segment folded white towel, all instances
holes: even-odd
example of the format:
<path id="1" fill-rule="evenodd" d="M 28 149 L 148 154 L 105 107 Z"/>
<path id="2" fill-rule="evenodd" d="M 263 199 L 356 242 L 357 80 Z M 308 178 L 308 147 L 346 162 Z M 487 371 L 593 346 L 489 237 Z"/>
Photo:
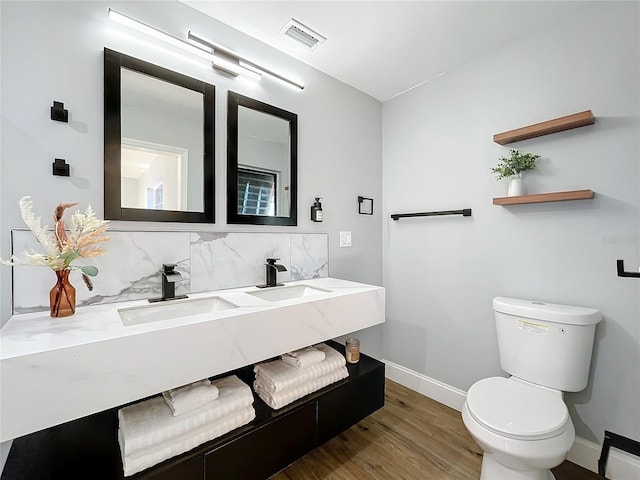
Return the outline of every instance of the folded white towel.
<path id="1" fill-rule="evenodd" d="M 324 352 L 314 347 L 309 347 L 288 353 L 281 356 L 282 362 L 300 369 L 309 367 L 324 360 L 326 356 Z"/>
<path id="2" fill-rule="evenodd" d="M 194 410 L 184 415 L 174 416 L 162 397 L 158 396 L 123 408 L 118 411 L 119 427 L 122 433 L 121 448 L 126 456 L 189 432 L 244 407 L 249 406 L 253 403 L 253 395 L 250 388 L 234 375 L 211 382 L 219 389 L 219 396 L 217 400 Z"/>
<path id="3" fill-rule="evenodd" d="M 255 410 L 251 405 L 235 411 L 212 422 L 203 425 L 196 429 L 166 440 L 150 447 L 131 454 L 125 454 L 122 448 L 122 439 L 120 442 L 123 467 L 125 476 L 129 476 L 165 460 L 190 450 L 203 443 L 218 437 L 252 421 L 255 417 Z M 118 436 L 122 438 L 122 431 L 119 429 Z"/>
<path id="4" fill-rule="evenodd" d="M 167 391 L 162 394 L 167 404 L 171 410 L 174 416 L 182 415 L 212 402 L 218 398 L 219 394 L 219 389 L 208 380 L 197 382 L 193 384 L 176 389 Z"/>
<path id="5" fill-rule="evenodd" d="M 303 369 L 299 369 L 286 364 L 280 360 L 276 360 L 256 365 L 254 369 L 256 379 L 259 375 L 266 390 L 272 393 L 280 391 L 294 386 L 303 384 L 312 379 L 320 377 L 346 364 L 344 356 L 335 350 L 324 344 L 314 346 L 325 354 L 325 360 Z"/>
<path id="6" fill-rule="evenodd" d="M 348 377 L 348 372 L 347 368 L 343 366 L 336 369 L 323 376 L 310 380 L 303 384 L 294 386 L 288 389 L 275 392 L 270 392 L 262 388 L 262 386 L 259 381 L 254 382 L 254 389 L 261 399 L 273 409 L 279 409 L 319 389 Z"/>
<path id="7" fill-rule="evenodd" d="M 183 386 L 168 390 L 166 393 L 172 398 L 179 395 L 183 392 L 196 387 L 203 386 L 207 386 L 211 385 L 211 381 L 208 379 L 205 379 L 193 382 Z"/>

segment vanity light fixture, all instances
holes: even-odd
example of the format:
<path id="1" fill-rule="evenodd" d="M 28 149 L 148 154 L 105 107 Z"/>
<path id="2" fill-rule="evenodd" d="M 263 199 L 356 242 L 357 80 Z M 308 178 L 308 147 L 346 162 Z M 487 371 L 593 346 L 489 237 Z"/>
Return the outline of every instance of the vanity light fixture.
<path id="1" fill-rule="evenodd" d="M 108 13 L 109 19 L 124 26 L 128 27 L 190 53 L 212 62 L 212 67 L 223 71 L 234 76 L 242 75 L 257 80 L 261 80 L 261 73 L 251 69 L 246 68 L 240 65 L 238 60 L 231 58 L 223 53 L 220 55 L 211 49 L 206 49 L 188 42 L 143 23 L 126 15 L 120 13 L 110 8 Z"/>
<path id="2" fill-rule="evenodd" d="M 296 88 L 300 90 L 304 90 L 304 85 L 300 83 L 248 60 L 242 57 L 238 54 L 230 50 L 215 43 L 205 39 L 189 31 L 188 34 L 188 39 L 198 43 L 210 49 L 215 54 L 216 58 L 228 59 L 231 62 L 236 62 L 238 67 L 248 70 L 257 74 L 266 74 L 288 85 Z"/>
<path id="3" fill-rule="evenodd" d="M 245 75 L 256 80 L 261 80 L 261 72 L 247 68 L 240 63 L 240 57 L 236 53 L 200 38 L 193 34 L 190 30 L 187 36 L 189 40 L 196 41 L 200 45 L 189 44 L 196 48 L 204 50 L 203 47 L 213 56 L 213 68 L 234 76 Z"/>
<path id="4" fill-rule="evenodd" d="M 138 31 L 142 33 L 212 62 L 213 69 L 235 76 L 242 75 L 257 80 L 261 80 L 262 74 L 266 74 L 300 90 L 304 89 L 304 85 L 252 62 L 244 58 L 232 51 L 198 36 L 189 31 L 188 39 L 195 43 L 191 43 L 157 29 L 116 11 L 110 8 L 108 16 L 110 20 Z"/>

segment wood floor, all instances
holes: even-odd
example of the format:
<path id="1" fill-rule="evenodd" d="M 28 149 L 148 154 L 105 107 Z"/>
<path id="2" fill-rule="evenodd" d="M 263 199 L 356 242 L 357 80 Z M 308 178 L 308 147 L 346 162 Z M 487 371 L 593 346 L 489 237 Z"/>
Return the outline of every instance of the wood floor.
<path id="1" fill-rule="evenodd" d="M 386 406 L 272 477 L 271 480 L 419 480 L 471 480 L 479 478 L 482 452 L 468 434 L 462 422 L 460 413 L 394 382 L 386 380 Z M 602 480 L 599 476 L 569 462 L 565 462 L 553 470 L 557 480 Z"/>

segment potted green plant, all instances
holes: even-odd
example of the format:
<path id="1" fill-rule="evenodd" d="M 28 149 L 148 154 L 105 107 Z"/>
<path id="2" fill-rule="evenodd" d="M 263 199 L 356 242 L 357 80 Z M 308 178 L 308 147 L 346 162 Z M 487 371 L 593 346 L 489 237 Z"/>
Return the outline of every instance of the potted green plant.
<path id="1" fill-rule="evenodd" d="M 536 170 L 536 160 L 541 156 L 530 153 L 523 153 L 515 149 L 510 149 L 510 155 L 507 157 L 499 157 L 500 162 L 496 167 L 492 167 L 491 170 L 496 176 L 498 181 L 504 178 L 510 179 L 509 183 L 507 196 L 516 196 L 524 194 L 524 188 L 521 177 L 521 172 Z"/>

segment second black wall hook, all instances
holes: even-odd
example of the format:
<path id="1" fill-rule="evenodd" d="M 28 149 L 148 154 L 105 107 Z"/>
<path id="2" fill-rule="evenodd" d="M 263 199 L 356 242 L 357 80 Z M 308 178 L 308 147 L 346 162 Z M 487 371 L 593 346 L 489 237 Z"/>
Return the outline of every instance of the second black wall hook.
<path id="1" fill-rule="evenodd" d="M 55 158 L 52 167 L 52 171 L 53 175 L 58 176 L 70 176 L 70 165 L 66 163 L 66 159 Z"/>
<path id="2" fill-rule="evenodd" d="M 57 121 L 68 123 L 68 110 L 64 109 L 64 102 L 53 101 L 53 105 L 51 108 L 51 119 Z"/>

